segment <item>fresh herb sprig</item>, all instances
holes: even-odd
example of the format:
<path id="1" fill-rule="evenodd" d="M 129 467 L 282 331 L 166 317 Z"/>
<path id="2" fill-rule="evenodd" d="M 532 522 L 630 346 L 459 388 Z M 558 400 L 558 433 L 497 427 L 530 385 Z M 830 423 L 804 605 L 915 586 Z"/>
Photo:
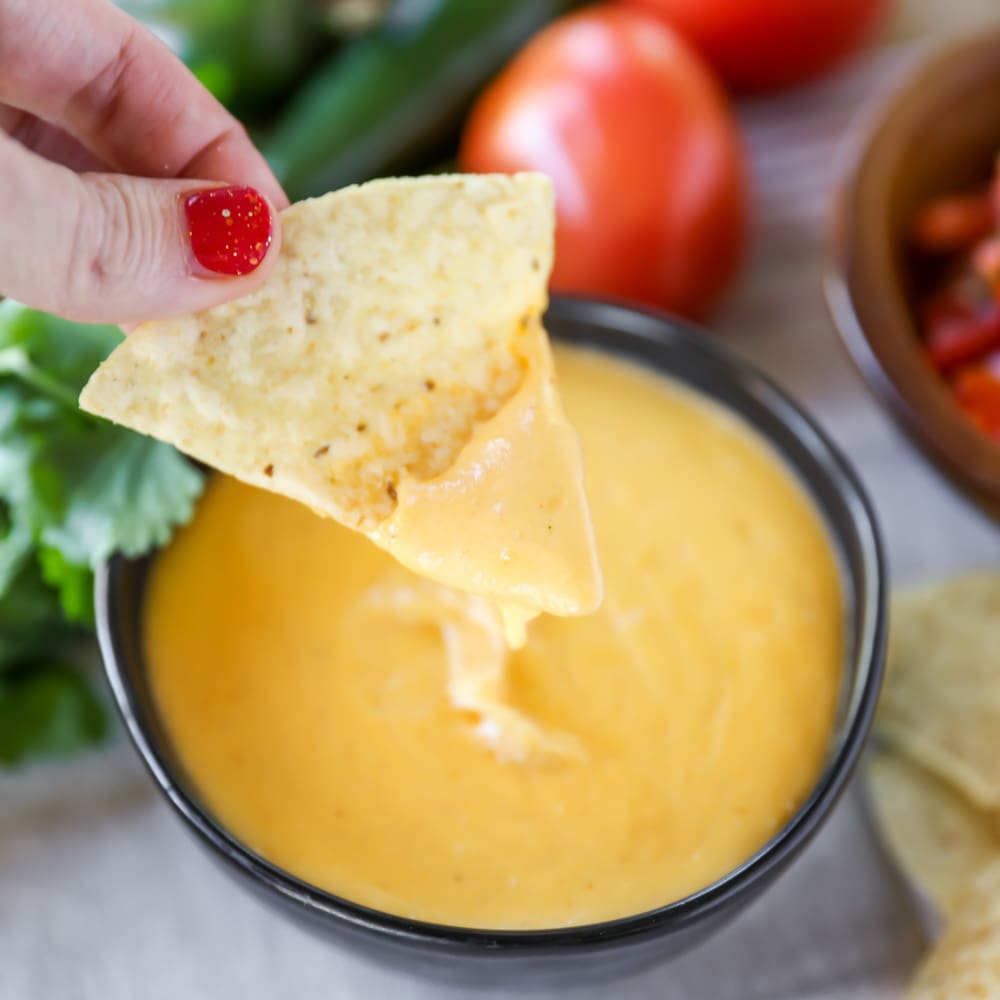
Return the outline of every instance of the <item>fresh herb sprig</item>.
<path id="1" fill-rule="evenodd" d="M 167 541 L 173 529 L 190 518 L 203 481 L 198 471 L 171 447 L 80 412 L 76 400 L 87 378 L 123 336 L 118 328 L 70 323 L 8 301 L 0 302 L 0 764 L 12 765 L 34 756 L 71 753 L 102 738 L 107 726 L 104 707 L 80 661 L 81 645 L 94 630 L 93 571 L 115 551 L 136 557 Z"/>

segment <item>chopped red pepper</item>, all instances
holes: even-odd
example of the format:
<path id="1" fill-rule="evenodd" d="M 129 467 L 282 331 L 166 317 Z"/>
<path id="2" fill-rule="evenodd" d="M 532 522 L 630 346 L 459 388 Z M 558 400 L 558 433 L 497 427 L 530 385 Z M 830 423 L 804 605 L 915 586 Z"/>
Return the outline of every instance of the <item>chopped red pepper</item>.
<path id="1" fill-rule="evenodd" d="M 926 350 L 934 366 L 943 373 L 947 373 L 959 366 L 975 362 L 988 353 L 1000 347 L 1000 302 L 994 301 L 976 308 L 954 295 L 946 293 L 929 301 L 923 310 L 922 323 Z"/>
<path id="2" fill-rule="evenodd" d="M 980 192 L 935 198 L 926 204 L 917 215 L 912 228 L 912 241 L 918 248 L 929 252 L 940 253 L 952 252 L 965 249 L 992 234 L 996 225 L 993 188 Z"/>
<path id="3" fill-rule="evenodd" d="M 973 266 L 978 274 L 989 286 L 995 295 L 1000 295 L 1000 238 L 993 237 L 979 244 L 973 252 L 972 257 Z"/>
<path id="4" fill-rule="evenodd" d="M 1000 441 L 1000 373 L 997 368 L 983 364 L 979 364 L 961 369 L 955 376 L 951 384 L 960 408 L 983 432 Z"/>
<path id="5" fill-rule="evenodd" d="M 924 353 L 929 364 L 945 378 L 960 409 L 975 426 L 1000 444 L 1000 156 L 996 158 L 992 180 L 980 191 L 931 199 L 913 220 L 910 237 L 915 250 L 941 255 L 933 265 L 928 261 L 921 264 L 924 273 L 915 275 L 922 282 L 930 280 L 938 289 L 920 300 L 917 321 Z M 939 271 L 937 280 L 927 266 Z"/>

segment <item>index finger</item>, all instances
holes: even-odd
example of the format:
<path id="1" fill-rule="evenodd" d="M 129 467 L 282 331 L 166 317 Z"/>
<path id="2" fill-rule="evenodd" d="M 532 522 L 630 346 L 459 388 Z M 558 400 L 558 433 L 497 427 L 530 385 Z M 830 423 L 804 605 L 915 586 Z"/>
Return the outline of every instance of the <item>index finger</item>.
<path id="1" fill-rule="evenodd" d="M 116 171 L 140 176 L 197 178 L 252 185 L 281 209 L 288 201 L 273 174 L 240 125 L 155 36 L 106 0 L 0 0 L 0 102 L 16 106 L 66 130 Z"/>

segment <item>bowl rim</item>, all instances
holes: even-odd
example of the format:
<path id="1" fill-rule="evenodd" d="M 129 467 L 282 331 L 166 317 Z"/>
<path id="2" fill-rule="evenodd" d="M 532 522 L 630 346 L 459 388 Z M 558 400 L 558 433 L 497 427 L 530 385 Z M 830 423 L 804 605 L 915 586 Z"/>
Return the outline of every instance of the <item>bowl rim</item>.
<path id="1" fill-rule="evenodd" d="M 616 919 L 562 928 L 515 930 L 468 928 L 412 919 L 378 911 L 315 887 L 256 854 L 219 824 L 187 789 L 135 708 L 140 698 L 130 679 L 113 605 L 115 570 L 130 561 L 115 555 L 96 573 L 95 594 L 98 636 L 106 673 L 120 717 L 145 766 L 168 801 L 198 838 L 222 859 L 299 910 L 380 938 L 418 945 L 423 949 L 475 954 L 541 954 L 622 944 L 694 925 L 727 906 L 794 856 L 816 831 L 841 794 L 865 745 L 880 688 L 885 654 L 887 573 L 883 545 L 873 506 L 852 466 L 825 432 L 768 376 L 697 327 L 659 312 L 605 299 L 554 295 L 549 310 L 562 322 L 605 327 L 605 331 L 663 347 L 663 335 L 684 340 L 686 347 L 715 365 L 727 367 L 807 448 L 824 456 L 830 483 L 849 509 L 852 526 L 858 533 L 863 562 L 864 604 L 854 606 L 857 653 L 845 649 L 845 663 L 853 663 L 857 671 L 841 726 L 834 733 L 824 768 L 806 799 L 779 831 L 741 864 L 698 891 L 660 907 Z M 635 360 L 626 350 L 620 357 Z"/>
<path id="2" fill-rule="evenodd" d="M 823 285 L 827 307 L 850 358 L 878 400 L 923 453 L 992 514 L 1000 517 L 1000 448 L 963 416 L 941 377 L 928 365 L 908 362 L 919 360 L 917 328 L 902 291 L 891 294 L 894 310 L 913 334 L 913 352 L 900 365 L 900 356 L 886 355 L 872 340 L 861 317 L 861 308 L 851 280 L 852 262 L 864 241 L 857 235 L 863 230 L 863 195 L 867 173 L 899 129 L 926 115 L 917 96 L 956 86 L 969 75 L 970 56 L 980 52 L 995 54 L 1000 46 L 1000 25 L 957 35 L 939 47 L 921 51 L 874 107 L 861 110 L 838 151 L 838 183 L 831 220 Z M 869 248 L 863 259 L 870 260 L 876 253 Z"/>

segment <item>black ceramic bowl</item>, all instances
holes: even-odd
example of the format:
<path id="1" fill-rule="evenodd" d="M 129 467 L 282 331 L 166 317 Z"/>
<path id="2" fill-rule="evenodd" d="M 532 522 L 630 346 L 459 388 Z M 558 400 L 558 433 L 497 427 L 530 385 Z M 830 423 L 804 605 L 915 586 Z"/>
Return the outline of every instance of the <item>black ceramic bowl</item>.
<path id="1" fill-rule="evenodd" d="M 309 885 L 250 851 L 212 817 L 174 756 L 149 689 L 144 663 L 140 612 L 151 560 L 113 559 L 98 577 L 97 596 L 100 639 L 110 684 L 131 738 L 162 792 L 194 833 L 222 863 L 279 908 L 334 940 L 379 961 L 437 977 L 486 982 L 526 978 L 563 983 L 622 975 L 652 961 L 674 955 L 722 925 L 765 888 L 786 867 L 826 818 L 848 779 L 865 740 L 880 685 L 885 638 L 885 575 L 879 536 L 869 502 L 848 463 L 816 425 L 768 379 L 697 331 L 663 317 L 602 302 L 560 298 L 553 301 L 546 323 L 556 339 L 609 352 L 665 374 L 730 408 L 767 439 L 808 491 L 824 519 L 839 556 L 845 601 L 843 678 L 836 725 L 824 769 L 811 794 L 781 832 L 741 866 L 695 894 L 652 911 L 595 925 L 539 931 L 494 931 L 435 925 L 373 911 Z"/>

